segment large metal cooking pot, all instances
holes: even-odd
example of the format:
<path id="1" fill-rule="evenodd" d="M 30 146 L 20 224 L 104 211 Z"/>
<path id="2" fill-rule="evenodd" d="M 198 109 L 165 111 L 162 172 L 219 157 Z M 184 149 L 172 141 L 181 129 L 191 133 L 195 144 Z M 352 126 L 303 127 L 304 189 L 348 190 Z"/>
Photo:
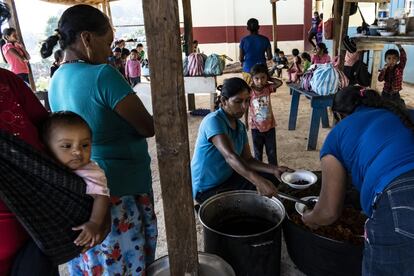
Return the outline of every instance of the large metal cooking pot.
<path id="1" fill-rule="evenodd" d="M 283 204 L 277 199 L 271 199 L 260 195 L 255 191 L 232 191 L 219 194 L 212 197 L 205 201 L 201 206 L 198 213 L 199 219 L 204 227 L 204 235 L 205 251 L 220 256 L 232 266 L 238 276 L 257 275 L 265 276 L 270 275 L 274 276 L 280 274 L 281 236 L 281 225 L 285 215 L 285 210 Z"/>
<path id="2" fill-rule="evenodd" d="M 231 266 L 218 256 L 211 254 L 200 252 L 198 253 L 199 267 L 199 276 L 235 276 L 234 270 L 231 267 Z M 147 276 L 170 276 L 170 272 L 169 259 L 167 255 L 158 259 L 151 264 L 146 270 Z"/>
<path id="3" fill-rule="evenodd" d="M 283 227 L 284 236 L 289 256 L 297 267 L 308 276 L 356 276 L 361 275 L 362 269 L 362 258 L 364 246 L 338 241 L 312 233 L 311 231 L 297 225 L 289 219 L 286 219 Z"/>

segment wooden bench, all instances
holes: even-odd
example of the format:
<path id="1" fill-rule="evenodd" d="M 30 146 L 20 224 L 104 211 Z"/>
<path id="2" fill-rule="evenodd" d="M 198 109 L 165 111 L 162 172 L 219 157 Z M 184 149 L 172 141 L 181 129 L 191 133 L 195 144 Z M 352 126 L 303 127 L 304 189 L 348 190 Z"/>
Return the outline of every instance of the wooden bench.
<path id="1" fill-rule="evenodd" d="M 312 109 L 310 123 L 310 127 L 309 131 L 308 138 L 307 150 L 315 150 L 317 143 L 320 122 L 322 121 L 322 128 L 329 128 L 329 120 L 327 110 L 327 108 L 332 106 L 333 99 L 333 95 L 322 96 L 310 91 L 306 91 L 300 88 L 300 86 L 296 84 L 288 84 L 289 89 L 292 96 L 290 112 L 288 130 L 296 130 L 296 125 L 300 95 L 304 95 L 308 99 L 310 100 L 310 104 Z"/>

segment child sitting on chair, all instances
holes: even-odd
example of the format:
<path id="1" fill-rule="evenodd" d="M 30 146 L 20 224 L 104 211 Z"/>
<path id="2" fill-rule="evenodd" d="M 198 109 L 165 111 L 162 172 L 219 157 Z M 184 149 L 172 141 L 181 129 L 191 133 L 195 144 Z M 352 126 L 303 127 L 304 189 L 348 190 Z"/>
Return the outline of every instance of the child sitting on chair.
<path id="1" fill-rule="evenodd" d="M 384 85 L 382 93 L 382 97 L 397 102 L 395 103 L 404 104 L 404 101 L 401 99 L 399 91 L 402 90 L 403 73 L 407 60 L 405 51 L 400 44 L 396 44 L 399 50 L 399 52 L 395 49 L 390 49 L 386 51 L 385 55 L 385 59 L 386 63 L 384 67 L 380 72 L 378 77 L 378 81 L 384 81 Z"/>
<path id="2" fill-rule="evenodd" d="M 109 191 L 107 187 L 107 180 L 104 172 L 95 162 L 91 161 L 91 149 L 92 135 L 90 127 L 82 117 L 75 113 L 68 111 L 59 111 L 51 114 L 44 124 L 42 136 L 44 143 L 51 154 L 61 163 L 78 175 L 83 178 L 86 184 L 86 194 L 91 195 L 94 199 L 93 207 L 89 221 L 83 224 L 73 228 L 73 230 L 81 232 L 74 243 L 87 249 L 94 246 L 103 239 L 102 235 L 105 219 L 109 205 Z"/>
<path id="3" fill-rule="evenodd" d="M 276 70 L 277 73 L 277 77 L 280 78 L 281 78 L 282 74 L 282 69 L 284 69 L 288 68 L 288 61 L 283 51 L 280 51 L 280 49 L 276 48 L 274 58 L 273 56 L 273 61 L 274 65 L 270 71 L 269 73 L 271 77 L 273 75 Z"/>
<path id="4" fill-rule="evenodd" d="M 294 83 L 298 81 L 298 76 L 302 73 L 301 64 L 302 63 L 301 59 L 299 55 L 299 50 L 295 48 L 295 49 L 292 50 L 293 60 L 292 64 L 289 67 L 287 71 L 289 77 L 287 82 L 285 83 Z"/>

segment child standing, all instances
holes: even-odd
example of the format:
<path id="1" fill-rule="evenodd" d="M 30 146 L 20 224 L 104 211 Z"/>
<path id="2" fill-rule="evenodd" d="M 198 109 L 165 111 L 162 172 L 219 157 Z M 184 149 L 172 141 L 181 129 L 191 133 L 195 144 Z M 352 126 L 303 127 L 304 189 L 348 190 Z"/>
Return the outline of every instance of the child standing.
<path id="1" fill-rule="evenodd" d="M 22 79 L 29 85 L 29 69 L 28 65 L 30 57 L 29 53 L 28 53 L 23 44 L 19 42 L 16 29 L 12 28 L 6 28 L 3 32 L 3 38 L 4 38 L 1 42 L 2 47 L 1 48 L 2 54 L 4 59 L 10 66 L 10 70 Z"/>
<path id="2" fill-rule="evenodd" d="M 137 50 L 133 49 L 131 52 L 129 60 L 127 60 L 126 65 L 126 71 L 125 71 L 127 79 L 128 79 L 132 87 L 141 82 L 141 59 L 139 54 Z"/>
<path id="3" fill-rule="evenodd" d="M 400 104 L 405 102 L 401 99 L 399 91 L 402 89 L 403 73 L 407 60 L 405 51 L 400 44 L 396 44 L 399 50 L 399 52 L 395 49 L 390 49 L 386 51 L 385 55 L 385 59 L 386 63 L 384 67 L 380 72 L 378 77 L 378 81 L 384 81 L 384 85 L 382 93 L 382 97 L 389 99 L 396 102 Z"/>
<path id="4" fill-rule="evenodd" d="M 302 73 L 301 64 L 302 62 L 300 57 L 299 56 L 299 50 L 297 49 L 293 49 L 292 52 L 293 58 L 293 62 L 287 71 L 288 73 L 288 80 L 286 83 L 293 83 L 297 82 L 298 78 L 298 75 Z"/>
<path id="5" fill-rule="evenodd" d="M 254 153 L 257 160 L 262 161 L 263 149 L 265 147 L 269 164 L 277 165 L 276 129 L 275 131 L 276 124 L 272 110 L 270 94 L 276 91 L 277 88 L 281 86 L 282 82 L 279 80 L 271 79 L 268 72 L 267 66 L 263 64 L 257 64 L 252 67 L 251 72 L 253 82 L 250 103 L 245 119 L 246 120 L 247 129 L 250 123 L 254 148 Z M 268 81 L 273 81 L 272 85 Z"/>
<path id="6" fill-rule="evenodd" d="M 86 250 L 100 243 L 105 237 L 105 218 L 109 205 L 109 191 L 107 187 L 107 180 L 104 172 L 97 164 L 90 160 L 92 136 L 91 130 L 85 120 L 75 113 L 67 111 L 52 113 L 43 125 L 43 141 L 50 153 L 61 163 L 78 175 L 83 178 L 87 185 L 86 192 L 94 198 L 94 202 L 92 212 L 89 221 L 79 226 L 73 228 L 74 231 L 82 231 L 74 242 L 77 246 L 83 246 Z"/>

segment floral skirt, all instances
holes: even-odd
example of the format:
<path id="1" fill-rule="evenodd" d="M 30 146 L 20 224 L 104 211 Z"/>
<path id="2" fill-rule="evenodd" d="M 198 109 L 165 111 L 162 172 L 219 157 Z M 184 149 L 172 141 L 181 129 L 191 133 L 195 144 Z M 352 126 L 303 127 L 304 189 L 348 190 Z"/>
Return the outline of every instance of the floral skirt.
<path id="1" fill-rule="evenodd" d="M 106 275 L 104 276 L 125 275 L 144 276 L 146 267 L 154 261 L 157 237 L 157 225 L 152 194 L 141 194 L 134 196 L 111 197 L 112 207 L 111 206 L 112 226 L 111 231 L 107 237 L 101 244 L 96 246 L 68 263 L 69 275 L 84 276 L 88 275 L 93 276 Z"/>

